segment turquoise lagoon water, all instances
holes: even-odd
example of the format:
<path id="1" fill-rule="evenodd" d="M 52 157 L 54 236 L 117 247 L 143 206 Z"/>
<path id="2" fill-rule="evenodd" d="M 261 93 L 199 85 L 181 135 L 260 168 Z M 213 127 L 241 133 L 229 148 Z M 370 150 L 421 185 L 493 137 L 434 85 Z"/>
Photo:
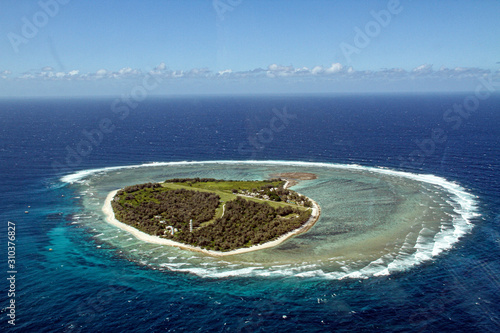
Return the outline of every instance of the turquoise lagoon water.
<path id="1" fill-rule="evenodd" d="M 74 224 L 80 224 L 91 231 L 95 240 L 116 248 L 123 257 L 154 269 L 184 272 L 207 278 L 234 276 L 279 276 L 318 277 L 330 279 L 357 278 L 385 275 L 404 270 L 429 260 L 448 249 L 473 227 L 468 220 L 477 215 L 474 197 L 458 185 L 439 177 L 393 171 L 388 169 L 369 168 L 355 165 L 340 165 L 321 163 L 289 162 L 249 162 L 219 161 L 215 162 L 183 162 L 161 163 L 83 171 L 66 176 L 62 179 L 78 189 L 84 210 L 75 217 Z M 130 234 L 106 223 L 102 211 L 104 199 L 110 191 L 134 184 L 149 182 L 160 182 L 168 178 L 199 177 L 240 180 L 268 179 L 273 174 L 282 172 L 309 172 L 317 175 L 318 179 L 299 182 L 293 189 L 316 200 L 322 208 L 321 217 L 310 231 L 292 238 L 275 247 L 248 253 L 217 258 L 173 247 L 147 243 L 139 240 Z"/>

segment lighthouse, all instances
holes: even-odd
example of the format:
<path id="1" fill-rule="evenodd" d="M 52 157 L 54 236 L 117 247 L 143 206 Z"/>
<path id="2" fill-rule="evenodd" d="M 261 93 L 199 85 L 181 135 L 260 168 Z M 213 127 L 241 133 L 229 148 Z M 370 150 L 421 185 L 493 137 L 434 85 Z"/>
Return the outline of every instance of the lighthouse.
<path id="1" fill-rule="evenodd" d="M 192 218 L 190 221 L 190 231 L 192 234 L 193 229 Z"/>

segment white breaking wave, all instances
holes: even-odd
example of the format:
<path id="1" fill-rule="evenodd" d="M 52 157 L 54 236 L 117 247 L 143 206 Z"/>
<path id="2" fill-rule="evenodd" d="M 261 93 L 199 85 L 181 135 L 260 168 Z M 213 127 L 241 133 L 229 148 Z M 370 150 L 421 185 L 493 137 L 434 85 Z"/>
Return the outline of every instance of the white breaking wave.
<path id="1" fill-rule="evenodd" d="M 97 169 L 84 170 L 62 177 L 61 181 L 67 183 L 80 183 L 89 176 L 99 173 L 118 170 L 160 166 L 173 167 L 186 165 L 219 164 L 273 166 L 277 165 L 305 167 L 315 167 L 370 172 L 410 179 L 439 187 L 451 194 L 451 200 L 446 201 L 453 206 L 455 214 L 450 221 L 443 221 L 440 230 L 436 233 L 423 227 L 418 234 L 416 244 L 412 246 L 408 241 L 404 243 L 399 252 L 379 258 L 360 268 L 357 263 L 345 263 L 341 271 L 331 272 L 326 272 L 316 265 L 306 265 L 295 267 L 249 267 L 229 268 L 224 265 L 220 267 L 181 267 L 184 265 L 168 264 L 159 265 L 171 271 L 186 272 L 203 277 L 216 278 L 235 276 L 260 276 L 264 277 L 283 276 L 310 277 L 332 279 L 357 278 L 368 278 L 372 276 L 382 276 L 406 270 L 427 261 L 432 260 L 444 251 L 453 247 L 461 238 L 472 230 L 473 226 L 470 220 L 479 216 L 477 204 L 477 197 L 467 192 L 465 188 L 456 183 L 432 174 L 419 174 L 394 170 L 380 167 L 368 167 L 356 164 L 340 164 L 313 162 L 286 161 L 183 161 L 179 162 L 156 162 L 138 165 L 109 167 Z"/>

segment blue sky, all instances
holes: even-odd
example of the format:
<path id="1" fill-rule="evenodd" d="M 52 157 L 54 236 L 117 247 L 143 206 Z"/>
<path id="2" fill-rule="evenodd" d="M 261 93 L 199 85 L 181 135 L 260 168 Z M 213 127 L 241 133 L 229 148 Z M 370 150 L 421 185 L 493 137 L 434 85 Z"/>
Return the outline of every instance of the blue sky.
<path id="1" fill-rule="evenodd" d="M 67 0 L 13 1 L 0 2 L 0 96 L 21 96 L 119 94 L 141 83 L 145 76 L 151 75 L 155 83 L 152 94 L 311 93 L 402 91 L 448 91 L 473 89 L 479 76 L 498 80 L 500 75 L 500 0 L 389 1 L 263 0 L 206 0 L 134 1 L 130 0 L 86 1 Z"/>

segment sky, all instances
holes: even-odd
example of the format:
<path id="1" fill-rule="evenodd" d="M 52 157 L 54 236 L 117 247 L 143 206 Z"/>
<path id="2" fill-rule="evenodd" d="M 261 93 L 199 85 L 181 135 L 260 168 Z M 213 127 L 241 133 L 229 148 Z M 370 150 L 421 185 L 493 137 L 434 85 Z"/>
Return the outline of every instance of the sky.
<path id="1" fill-rule="evenodd" d="M 119 0 L 93 1 L 61 0 L 1 0 L 0 5 L 0 97 L 23 96 L 77 96 L 126 94 L 132 91 L 158 95 L 215 94 L 403 92 L 438 91 L 472 91 L 481 77 L 495 84 L 500 81 L 500 0 L 467 0 L 387 0 L 347 1 L 341 0 Z"/>

